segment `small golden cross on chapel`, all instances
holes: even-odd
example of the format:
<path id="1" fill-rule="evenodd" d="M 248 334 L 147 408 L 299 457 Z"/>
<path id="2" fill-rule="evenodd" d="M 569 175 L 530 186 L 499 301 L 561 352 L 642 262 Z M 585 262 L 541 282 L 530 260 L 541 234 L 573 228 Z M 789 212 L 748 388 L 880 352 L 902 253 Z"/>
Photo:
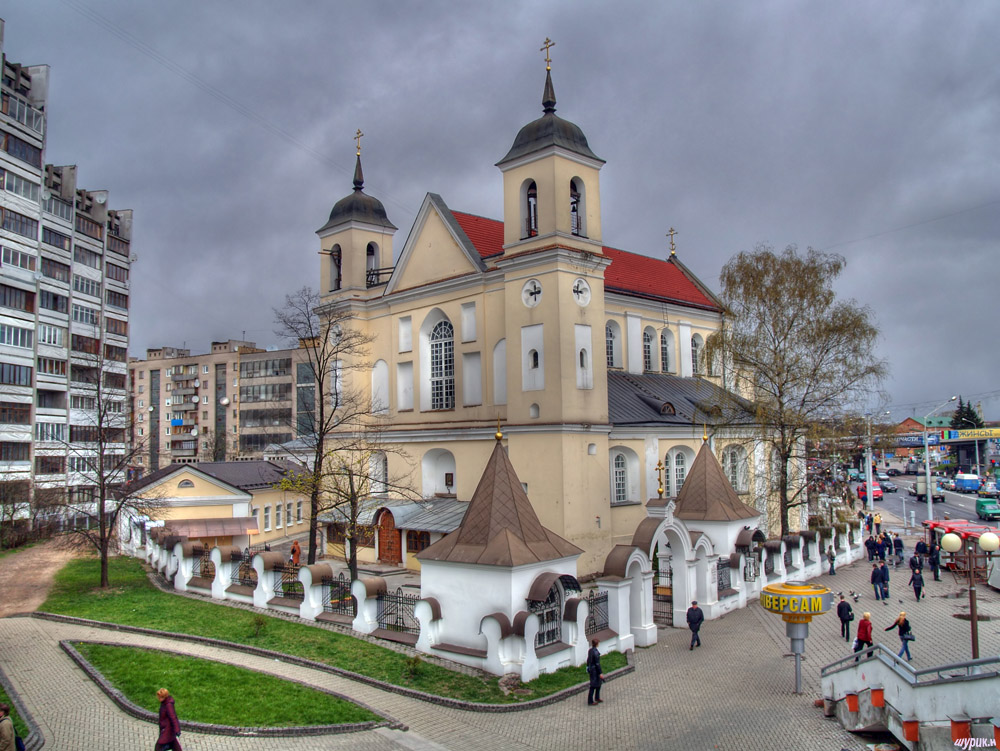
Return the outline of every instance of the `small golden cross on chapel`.
<path id="1" fill-rule="evenodd" d="M 664 493 L 663 472 L 665 467 L 662 461 L 663 460 L 659 460 L 655 468 L 657 473 L 658 481 L 658 497 L 662 498 Z"/>
<path id="2" fill-rule="evenodd" d="M 678 233 L 672 226 L 666 235 L 670 238 L 670 255 L 672 256 L 676 255 L 676 247 L 674 241 L 674 236 Z"/>
<path id="3" fill-rule="evenodd" d="M 551 41 L 547 36 L 542 46 L 539 51 L 544 51 L 546 54 L 545 62 L 546 60 L 546 70 L 549 71 L 551 70 L 551 60 L 549 52 L 550 48 L 554 46 L 555 42 Z"/>
<path id="4" fill-rule="evenodd" d="M 359 157 L 361 153 L 361 148 L 360 143 L 361 139 L 364 135 L 360 129 L 357 129 L 356 133 L 354 137 L 356 142 L 357 154 Z"/>

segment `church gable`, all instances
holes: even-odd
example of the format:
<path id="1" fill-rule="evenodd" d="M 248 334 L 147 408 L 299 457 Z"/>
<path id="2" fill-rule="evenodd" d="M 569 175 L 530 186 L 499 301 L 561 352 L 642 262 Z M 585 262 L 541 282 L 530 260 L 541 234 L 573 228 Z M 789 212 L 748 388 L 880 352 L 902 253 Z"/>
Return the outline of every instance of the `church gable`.
<path id="1" fill-rule="evenodd" d="M 484 271 L 486 267 L 475 248 L 440 196 L 428 194 L 425 199 L 401 254 L 391 281 L 386 293 L 417 287 L 455 277 Z"/>

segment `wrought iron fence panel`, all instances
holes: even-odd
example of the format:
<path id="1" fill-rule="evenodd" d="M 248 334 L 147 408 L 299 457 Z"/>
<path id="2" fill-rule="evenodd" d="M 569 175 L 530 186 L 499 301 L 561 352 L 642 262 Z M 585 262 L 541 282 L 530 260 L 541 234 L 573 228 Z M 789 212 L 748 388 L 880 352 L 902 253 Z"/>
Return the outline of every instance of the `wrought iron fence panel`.
<path id="1" fill-rule="evenodd" d="M 540 648 L 561 640 L 561 611 L 559 593 L 557 588 L 553 586 L 550 590 L 546 599 L 537 601 L 529 601 L 529 612 L 535 613 L 539 620 L 539 629 L 535 639 L 535 647 Z"/>
<path id="2" fill-rule="evenodd" d="M 668 562 L 661 561 L 661 570 L 654 572 L 653 587 L 653 619 L 655 624 L 663 626 L 673 626 L 672 570 Z"/>
<path id="3" fill-rule="evenodd" d="M 202 554 L 199 559 L 198 576 L 204 578 L 214 580 L 216 573 L 215 566 L 211 559 L 211 550 L 205 550 Z"/>
<path id="4" fill-rule="evenodd" d="M 299 567 L 288 564 L 274 565 L 273 571 L 274 579 L 274 592 L 276 597 L 303 601 L 304 597 L 304 591 L 303 586 L 298 578 Z"/>
<path id="5" fill-rule="evenodd" d="M 231 583 L 249 587 L 256 588 L 257 584 L 257 575 L 252 565 L 253 553 L 250 548 L 246 548 L 240 555 L 239 562 L 233 561 L 231 577 Z"/>
<path id="6" fill-rule="evenodd" d="M 389 630 L 415 634 L 419 634 L 419 623 L 415 617 L 414 612 L 415 605 L 419 600 L 419 596 L 405 594 L 400 586 L 395 593 L 385 592 L 379 594 L 377 598 L 377 618 L 379 627 Z"/>
<path id="7" fill-rule="evenodd" d="M 340 615 L 356 616 L 356 604 L 351 594 L 351 583 L 342 571 L 336 579 L 329 577 L 325 577 L 321 580 L 322 586 L 323 608 L 324 612 Z"/>
<path id="8" fill-rule="evenodd" d="M 598 632 L 609 628 L 608 592 L 598 592 L 593 589 L 587 597 L 588 609 L 588 615 L 585 628 L 586 635 L 590 637 Z"/>

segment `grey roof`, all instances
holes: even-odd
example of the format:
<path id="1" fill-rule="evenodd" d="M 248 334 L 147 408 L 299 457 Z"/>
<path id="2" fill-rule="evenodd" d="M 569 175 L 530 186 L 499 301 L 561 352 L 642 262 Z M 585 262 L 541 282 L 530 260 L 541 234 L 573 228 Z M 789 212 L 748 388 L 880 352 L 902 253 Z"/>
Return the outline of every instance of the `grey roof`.
<path id="1" fill-rule="evenodd" d="M 326 230 L 351 221 L 356 221 L 383 227 L 393 230 L 397 229 L 388 219 L 384 206 L 378 199 L 363 193 L 363 186 L 364 182 L 359 153 L 357 157 L 353 192 L 336 203 L 331 211 L 328 221 L 318 232 L 320 233 Z"/>
<path id="2" fill-rule="evenodd" d="M 543 93 L 543 116 L 521 128 L 507 154 L 498 162 L 497 166 L 552 146 L 558 146 L 581 155 L 604 163 L 590 148 L 586 136 L 577 125 L 554 115 L 556 102 L 550 72 L 547 72 L 545 87 Z"/>
<path id="3" fill-rule="evenodd" d="M 754 404 L 702 378 L 677 376 L 666 374 L 647 374 L 637 375 L 616 371 L 608 371 L 609 420 L 613 426 L 640 426 L 741 425 L 754 424 Z"/>
<path id="4" fill-rule="evenodd" d="M 289 472 L 304 471 L 303 468 L 291 462 L 255 460 L 254 461 L 224 462 L 175 463 L 149 474 L 129 486 L 129 492 L 133 492 L 149 486 L 176 472 L 187 469 L 194 469 L 210 477 L 214 478 L 240 490 L 248 491 L 270 488 L 277 484 Z"/>
<path id="5" fill-rule="evenodd" d="M 450 533 L 459 527 L 469 506 L 469 502 L 451 498 L 434 498 L 419 505 L 419 513 L 410 516 L 402 523 L 397 520 L 396 524 L 397 528 L 431 532 Z"/>

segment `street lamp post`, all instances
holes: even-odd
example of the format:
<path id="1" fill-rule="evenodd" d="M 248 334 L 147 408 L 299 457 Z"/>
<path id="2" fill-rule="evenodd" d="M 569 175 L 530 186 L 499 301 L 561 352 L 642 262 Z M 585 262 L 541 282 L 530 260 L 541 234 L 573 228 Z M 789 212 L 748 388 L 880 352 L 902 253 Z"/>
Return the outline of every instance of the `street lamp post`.
<path id="1" fill-rule="evenodd" d="M 970 537 L 948 532 L 941 538 L 941 548 L 951 554 L 951 561 L 955 563 L 955 554 L 965 546 L 967 569 L 971 627 L 972 659 L 979 659 L 978 617 L 977 610 L 975 563 L 977 554 L 975 541 Z M 988 570 L 992 555 L 1000 546 L 1000 537 L 990 531 L 980 535 L 978 546 L 986 556 L 986 569 Z"/>
<path id="2" fill-rule="evenodd" d="M 866 504 L 869 511 L 874 511 L 874 494 L 872 490 L 873 479 L 872 474 L 871 434 L 871 420 L 872 414 L 869 412 L 865 414 L 867 426 L 866 463 Z"/>
<path id="3" fill-rule="evenodd" d="M 938 410 L 957 399 L 957 395 L 950 398 L 950 399 L 934 408 L 931 412 L 926 415 L 924 419 L 923 433 L 925 458 L 925 475 L 926 485 L 925 489 L 927 508 L 927 517 L 928 521 L 932 521 L 934 517 L 933 506 L 933 495 L 931 485 L 931 476 L 929 458 L 928 431 L 928 427 L 927 423 L 930 417 L 935 414 Z"/>

